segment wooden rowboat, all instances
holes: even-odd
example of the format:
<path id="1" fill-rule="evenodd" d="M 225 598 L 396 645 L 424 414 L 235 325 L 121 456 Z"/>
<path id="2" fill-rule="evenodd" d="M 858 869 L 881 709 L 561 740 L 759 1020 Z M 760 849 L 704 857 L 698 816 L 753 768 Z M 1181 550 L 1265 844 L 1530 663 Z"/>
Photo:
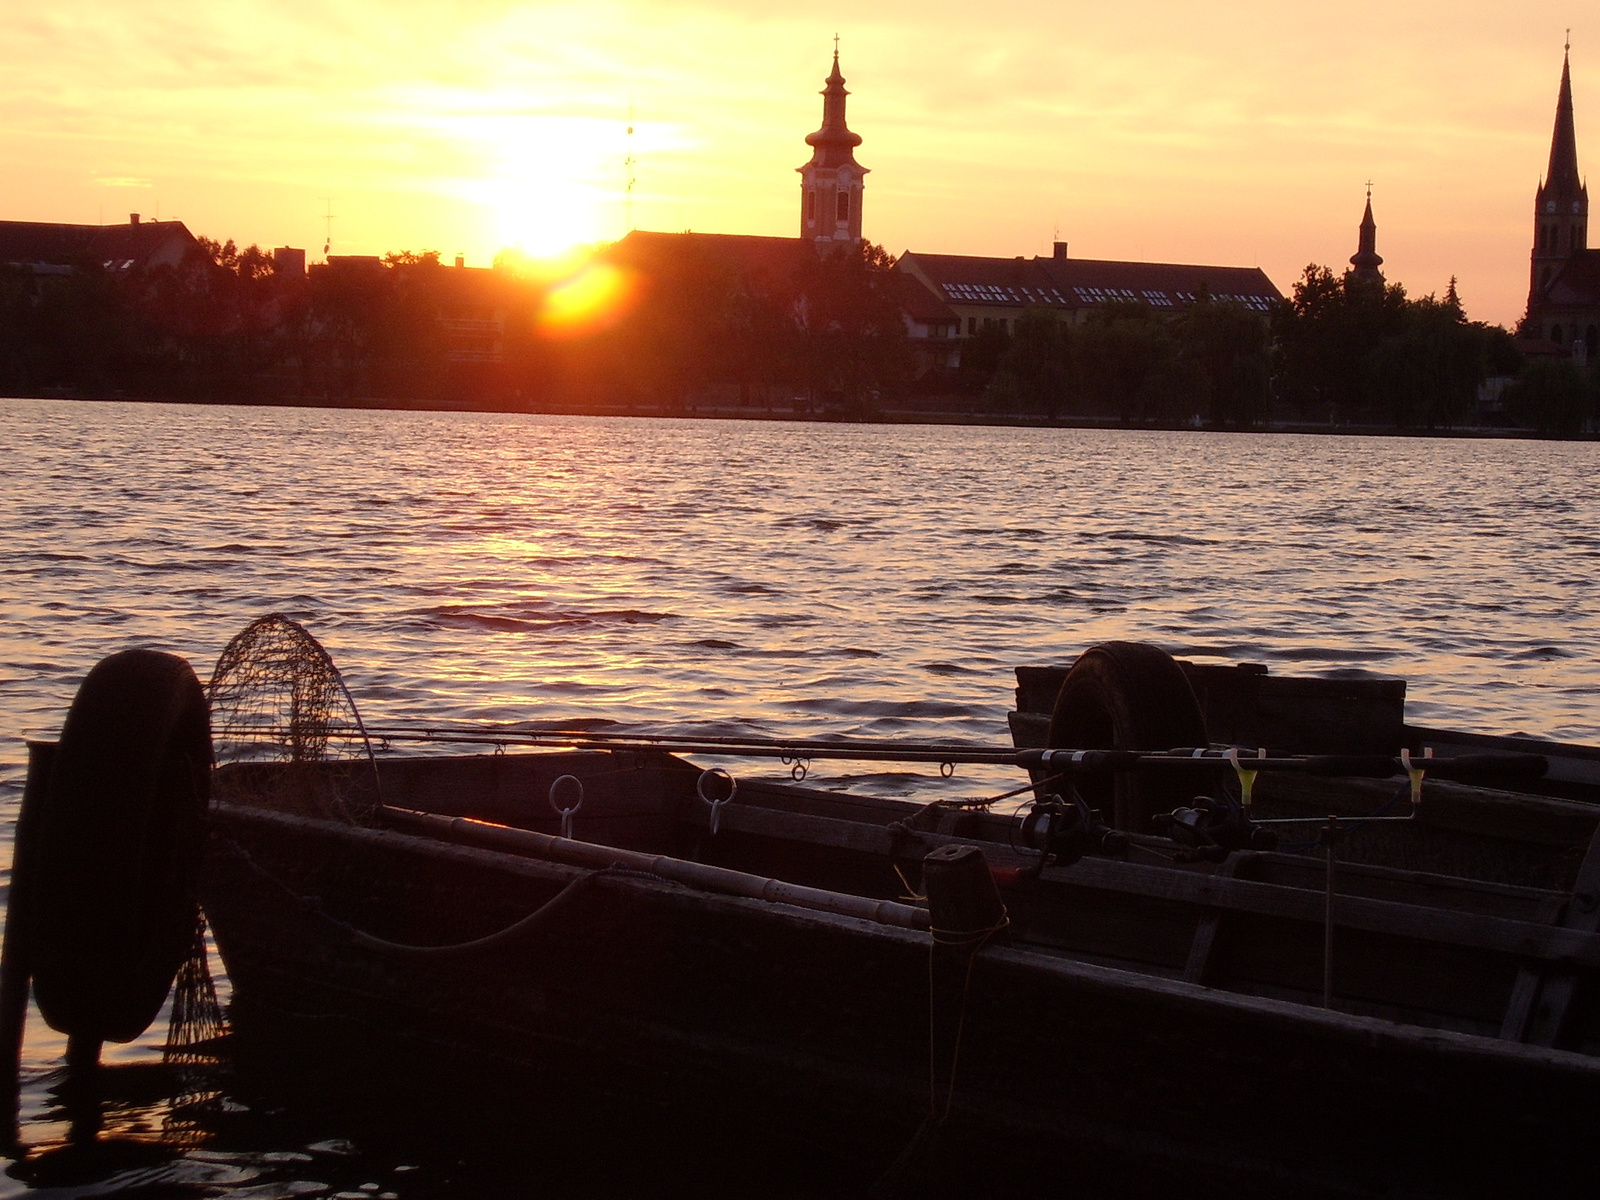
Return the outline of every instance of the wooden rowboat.
<path id="1" fill-rule="evenodd" d="M 1114 643 L 1085 654 L 1047 717 L 1038 674 L 1022 671 L 1017 740 L 1058 744 L 1017 751 L 1022 808 L 901 801 L 710 773 L 664 745 L 587 743 L 530 753 L 376 756 L 373 770 L 320 760 L 230 763 L 214 770 L 196 887 L 233 986 L 231 1018 L 241 1041 L 316 1057 L 351 1053 L 370 1065 L 440 1060 L 513 1072 L 537 1098 L 600 1082 L 678 1113 L 773 1124 L 854 1152 L 886 1194 L 937 1174 L 990 1192 L 1054 1193 L 1075 1182 L 1111 1195 L 1181 1188 L 1194 1195 L 1565 1195 L 1600 1182 L 1592 1140 L 1600 1110 L 1600 841 L 1582 778 L 1506 782 L 1530 766 L 1529 747 L 1426 745 L 1251 746 L 1232 757 L 1201 735 L 1183 748 L 1137 744 L 1122 715 L 1152 670 L 1170 687 L 1178 667 L 1156 651 Z M 37 745 L 29 790 L 61 800 L 49 781 L 71 777 L 53 746 Z M 1074 721 L 1106 732 L 1091 751 L 1058 743 Z M 1551 746 L 1568 777 L 1594 754 Z"/>

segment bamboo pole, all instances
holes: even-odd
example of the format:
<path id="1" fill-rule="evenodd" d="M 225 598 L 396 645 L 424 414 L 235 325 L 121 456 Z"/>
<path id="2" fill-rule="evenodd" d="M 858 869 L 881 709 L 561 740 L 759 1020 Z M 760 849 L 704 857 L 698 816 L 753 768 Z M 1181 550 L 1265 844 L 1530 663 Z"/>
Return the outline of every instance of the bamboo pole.
<path id="1" fill-rule="evenodd" d="M 381 811 L 386 820 L 404 829 L 475 846 L 602 869 L 618 866 L 709 891 L 790 905 L 920 931 L 929 929 L 929 915 L 924 908 L 793 884 L 710 865 L 543 834 L 464 817 L 453 817 L 385 806 Z"/>

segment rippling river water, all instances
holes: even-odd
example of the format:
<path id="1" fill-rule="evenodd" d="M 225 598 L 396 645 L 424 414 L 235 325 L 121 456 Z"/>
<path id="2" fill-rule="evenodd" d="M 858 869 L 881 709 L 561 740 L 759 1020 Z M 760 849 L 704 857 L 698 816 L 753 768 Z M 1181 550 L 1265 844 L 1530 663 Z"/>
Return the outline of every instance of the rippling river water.
<path id="1" fill-rule="evenodd" d="M 1276 674 L 1368 670 L 1407 677 L 1411 722 L 1600 743 L 1600 446 L 1590 443 L 596 419 L 147 405 L 1 400 L 0 789 L 8 830 L 22 786 L 25 735 L 53 736 L 82 674 L 107 652 L 142 643 L 188 655 L 203 678 L 226 640 L 251 618 L 276 609 L 301 620 L 329 646 L 368 720 L 506 720 L 601 717 L 641 730 L 933 737 L 1002 742 L 1016 663 L 1063 661 L 1103 638 L 1147 639 L 1191 659 L 1264 661 Z M 303 1180 L 266 1171 L 258 1154 L 184 1159 L 186 1187 L 239 1188 L 336 1181 L 335 1152 L 282 1146 L 265 1153 L 301 1154 Z M 27 1047 L 24 1142 L 47 1146 L 62 1136 L 46 1092 L 56 1042 L 41 1033 Z M 896 793 L 931 786 L 921 776 L 881 773 L 847 777 L 851 786 Z M 152 1056 L 154 1041 L 117 1051 L 128 1062 Z M 405 1176 L 381 1184 L 407 1194 Z"/>

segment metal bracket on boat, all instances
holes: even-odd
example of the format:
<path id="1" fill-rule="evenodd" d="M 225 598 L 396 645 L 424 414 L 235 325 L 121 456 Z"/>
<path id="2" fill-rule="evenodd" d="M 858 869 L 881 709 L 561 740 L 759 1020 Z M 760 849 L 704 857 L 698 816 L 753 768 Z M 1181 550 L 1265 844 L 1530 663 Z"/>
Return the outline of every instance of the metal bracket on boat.
<path id="1" fill-rule="evenodd" d="M 572 839 L 572 817 L 582 806 L 584 798 L 584 786 L 582 780 L 575 776 L 568 774 L 557 778 L 552 782 L 549 792 L 549 803 L 561 818 L 560 836 L 565 839 Z M 563 784 L 569 782 L 577 787 L 577 801 L 569 807 L 562 807 L 557 798 L 557 793 Z"/>
<path id="2" fill-rule="evenodd" d="M 714 767 L 703 770 L 697 781 L 697 791 L 700 798 L 710 806 L 709 831 L 713 836 L 718 833 L 721 808 L 732 801 L 737 791 L 737 781 L 728 771 L 720 767 Z M 707 794 L 706 783 L 713 776 L 727 781 L 727 796 L 715 798 Z"/>
<path id="3" fill-rule="evenodd" d="M 795 782 L 803 782 L 809 773 L 810 758 L 785 751 L 780 760 L 782 764 L 789 767 L 791 779 Z"/>

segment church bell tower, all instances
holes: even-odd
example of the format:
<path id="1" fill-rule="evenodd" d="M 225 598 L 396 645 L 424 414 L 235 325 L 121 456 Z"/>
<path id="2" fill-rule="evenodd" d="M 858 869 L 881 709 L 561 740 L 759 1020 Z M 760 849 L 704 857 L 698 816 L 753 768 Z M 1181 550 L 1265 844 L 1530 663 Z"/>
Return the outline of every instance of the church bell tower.
<path id="1" fill-rule="evenodd" d="M 1534 240 L 1531 260 L 1529 305 L 1540 297 L 1569 257 L 1578 251 L 1587 249 L 1587 192 L 1578 170 L 1569 63 L 1570 43 L 1564 56 L 1550 156 L 1545 178 L 1536 192 Z"/>
<path id="2" fill-rule="evenodd" d="M 832 71 L 826 80 L 822 128 L 804 138 L 813 149 L 812 159 L 801 169 L 801 238 L 812 241 L 820 253 L 841 246 L 858 246 L 861 240 L 864 176 L 869 172 L 855 161 L 853 151 L 863 140 L 847 128 L 845 111 L 847 93 L 840 70 L 836 37 Z"/>
<path id="3" fill-rule="evenodd" d="M 1357 253 L 1349 259 L 1351 266 L 1350 277 L 1352 281 L 1365 286 L 1376 286 L 1381 289 L 1385 281 L 1380 268 L 1384 260 L 1376 251 L 1376 227 L 1371 205 L 1371 184 L 1367 190 L 1365 213 L 1359 228 Z"/>

